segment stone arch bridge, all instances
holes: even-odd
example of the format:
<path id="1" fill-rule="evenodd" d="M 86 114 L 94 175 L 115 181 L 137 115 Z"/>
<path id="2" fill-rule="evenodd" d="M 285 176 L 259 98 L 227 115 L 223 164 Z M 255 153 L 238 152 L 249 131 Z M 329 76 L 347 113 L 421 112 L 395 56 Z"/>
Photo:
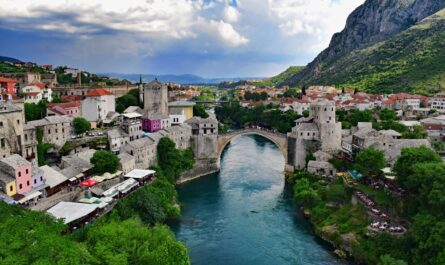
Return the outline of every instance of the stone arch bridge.
<path id="1" fill-rule="evenodd" d="M 280 150 L 283 155 L 286 165 L 287 163 L 287 158 L 288 154 L 287 145 L 287 136 L 284 134 L 264 129 L 252 128 L 247 128 L 243 129 L 228 132 L 228 133 L 218 135 L 217 148 L 217 152 L 218 166 L 222 153 L 227 145 L 233 139 L 238 136 L 245 135 L 259 135 L 273 142 Z"/>

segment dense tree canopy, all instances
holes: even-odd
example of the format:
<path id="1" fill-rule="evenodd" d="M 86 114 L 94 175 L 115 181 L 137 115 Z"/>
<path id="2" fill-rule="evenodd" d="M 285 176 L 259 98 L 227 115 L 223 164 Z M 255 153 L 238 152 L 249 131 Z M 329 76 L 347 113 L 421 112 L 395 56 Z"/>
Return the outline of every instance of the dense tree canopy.
<path id="1" fill-rule="evenodd" d="M 193 115 L 199 117 L 204 118 L 208 118 L 209 116 L 209 114 L 207 113 L 203 104 L 195 104 L 193 107 Z"/>
<path id="2" fill-rule="evenodd" d="M 46 102 L 44 101 L 39 101 L 37 104 L 33 103 L 24 103 L 24 107 L 25 117 L 26 121 L 30 121 L 42 119 L 46 117 L 46 112 L 47 114 L 46 107 Z"/>
<path id="3" fill-rule="evenodd" d="M 119 159 L 116 155 L 111 152 L 102 150 L 98 150 L 100 151 L 96 151 L 91 159 L 91 162 L 94 166 L 92 171 L 96 174 L 101 175 L 107 172 L 110 173 L 115 173 L 117 170 L 119 166 Z"/>
<path id="4" fill-rule="evenodd" d="M 91 129 L 91 125 L 85 118 L 81 117 L 77 117 L 73 119 L 73 124 L 74 130 L 76 134 L 82 134 L 90 130 Z"/>
<path id="5" fill-rule="evenodd" d="M 418 163 L 440 162 L 442 161 L 439 155 L 428 147 L 423 146 L 418 148 L 408 148 L 402 149 L 400 158 L 397 161 L 394 166 L 394 170 L 397 175 L 397 181 L 404 187 L 409 187 L 407 182 L 408 178 L 412 175 L 413 171 L 413 167 Z"/>
<path id="6" fill-rule="evenodd" d="M 234 101 L 232 102 L 226 103 L 221 106 L 215 108 L 215 112 L 218 120 L 226 124 L 230 124 L 238 127 L 242 127 L 246 125 L 257 125 L 262 127 L 271 128 L 283 133 L 290 132 L 296 119 L 302 117 L 291 110 L 284 112 L 277 109 L 270 109 L 263 105 L 259 105 L 253 108 L 245 108 L 240 105 L 239 102 Z"/>
<path id="7" fill-rule="evenodd" d="M 364 150 L 358 154 L 355 160 L 356 162 L 355 166 L 361 173 L 367 176 L 374 176 L 378 175 L 381 171 L 381 169 L 385 167 L 386 163 L 385 158 L 383 152 L 372 147 L 371 147 Z"/>
<path id="8" fill-rule="evenodd" d="M 176 149 L 175 144 L 171 139 L 167 137 L 162 137 L 157 146 L 157 152 L 158 164 L 167 178 L 172 182 L 175 182 L 183 171 L 192 168 L 194 163 L 193 157 L 193 153 L 191 149 L 181 150 Z"/>

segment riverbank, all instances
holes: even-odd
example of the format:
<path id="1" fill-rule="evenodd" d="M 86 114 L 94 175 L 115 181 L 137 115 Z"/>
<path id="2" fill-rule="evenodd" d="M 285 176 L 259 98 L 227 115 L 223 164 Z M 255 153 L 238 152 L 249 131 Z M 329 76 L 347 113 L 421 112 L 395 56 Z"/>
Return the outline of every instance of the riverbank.
<path id="1" fill-rule="evenodd" d="M 371 220 L 366 208 L 355 200 L 353 194 L 353 189 L 349 187 L 344 183 L 342 178 L 328 180 L 322 177 L 315 176 L 305 171 L 296 172 L 287 176 L 287 180 L 293 187 L 293 193 L 294 201 L 299 205 L 301 210 L 312 225 L 315 234 L 325 241 L 332 245 L 335 249 L 334 253 L 341 258 L 353 258 L 358 264 L 380 264 L 381 257 L 388 254 L 393 257 L 402 258 L 409 245 L 409 238 L 404 234 L 396 236 L 389 233 L 372 233 L 368 228 Z"/>
<path id="2" fill-rule="evenodd" d="M 216 265 L 228 265 L 251 264 L 263 265 L 276 264 L 286 265 L 301 264 L 324 265 L 345 265 L 349 263 L 333 257 L 331 247 L 314 235 L 310 225 L 296 209 L 292 197 L 291 190 L 286 186 L 283 171 L 285 162 L 279 149 L 271 142 L 259 136 L 241 136 L 234 139 L 229 147 L 222 154 L 220 171 L 177 186 L 178 194 L 182 207 L 181 217 L 176 221 L 169 223 L 178 240 L 183 242 L 187 245 L 192 264 L 199 265 L 209 264 Z"/>

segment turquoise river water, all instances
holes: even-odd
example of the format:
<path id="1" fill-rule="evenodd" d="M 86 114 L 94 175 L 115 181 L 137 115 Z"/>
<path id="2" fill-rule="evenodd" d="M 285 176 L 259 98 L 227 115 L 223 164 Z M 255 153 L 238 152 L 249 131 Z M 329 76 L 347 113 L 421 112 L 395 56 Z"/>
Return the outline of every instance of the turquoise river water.
<path id="1" fill-rule="evenodd" d="M 284 159 L 278 148 L 271 142 L 259 136 L 241 136 L 234 139 L 225 150 L 221 162 L 221 169 L 219 173 L 207 176 L 178 187 L 179 199 L 183 205 L 182 216 L 177 222 L 170 224 L 178 240 L 183 241 L 187 245 L 191 259 L 192 265 L 284 265 L 288 264 L 299 265 L 346 265 L 345 261 L 339 260 L 332 255 L 332 249 L 314 235 L 308 222 L 301 215 L 292 201 L 292 195 L 289 187 L 285 187 L 285 182 L 283 173 L 284 165 Z"/>

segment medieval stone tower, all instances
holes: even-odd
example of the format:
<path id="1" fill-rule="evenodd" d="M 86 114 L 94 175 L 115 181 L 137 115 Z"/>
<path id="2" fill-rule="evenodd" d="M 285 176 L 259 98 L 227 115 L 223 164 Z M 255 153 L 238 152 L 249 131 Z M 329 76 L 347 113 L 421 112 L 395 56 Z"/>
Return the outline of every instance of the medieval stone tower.
<path id="1" fill-rule="evenodd" d="M 334 101 L 320 100 L 311 105 L 310 110 L 311 115 L 316 123 L 319 130 L 320 136 L 321 146 L 321 150 L 327 152 L 334 152 L 341 149 L 341 123 L 336 121 L 336 109 Z"/>
<path id="2" fill-rule="evenodd" d="M 310 153 L 319 150 L 331 153 L 341 149 L 341 123 L 336 121 L 335 109 L 335 103 L 327 100 L 319 100 L 319 101 L 312 103 L 309 110 L 310 114 L 308 118 L 301 118 L 296 121 L 296 125 L 288 135 L 288 159 L 286 167 L 289 169 L 296 168 L 304 168 L 306 165 L 306 156 Z"/>
<path id="3" fill-rule="evenodd" d="M 166 85 L 162 83 L 156 79 L 151 82 L 145 85 L 144 86 L 144 111 L 146 115 L 151 116 L 168 116 L 168 89 Z"/>

